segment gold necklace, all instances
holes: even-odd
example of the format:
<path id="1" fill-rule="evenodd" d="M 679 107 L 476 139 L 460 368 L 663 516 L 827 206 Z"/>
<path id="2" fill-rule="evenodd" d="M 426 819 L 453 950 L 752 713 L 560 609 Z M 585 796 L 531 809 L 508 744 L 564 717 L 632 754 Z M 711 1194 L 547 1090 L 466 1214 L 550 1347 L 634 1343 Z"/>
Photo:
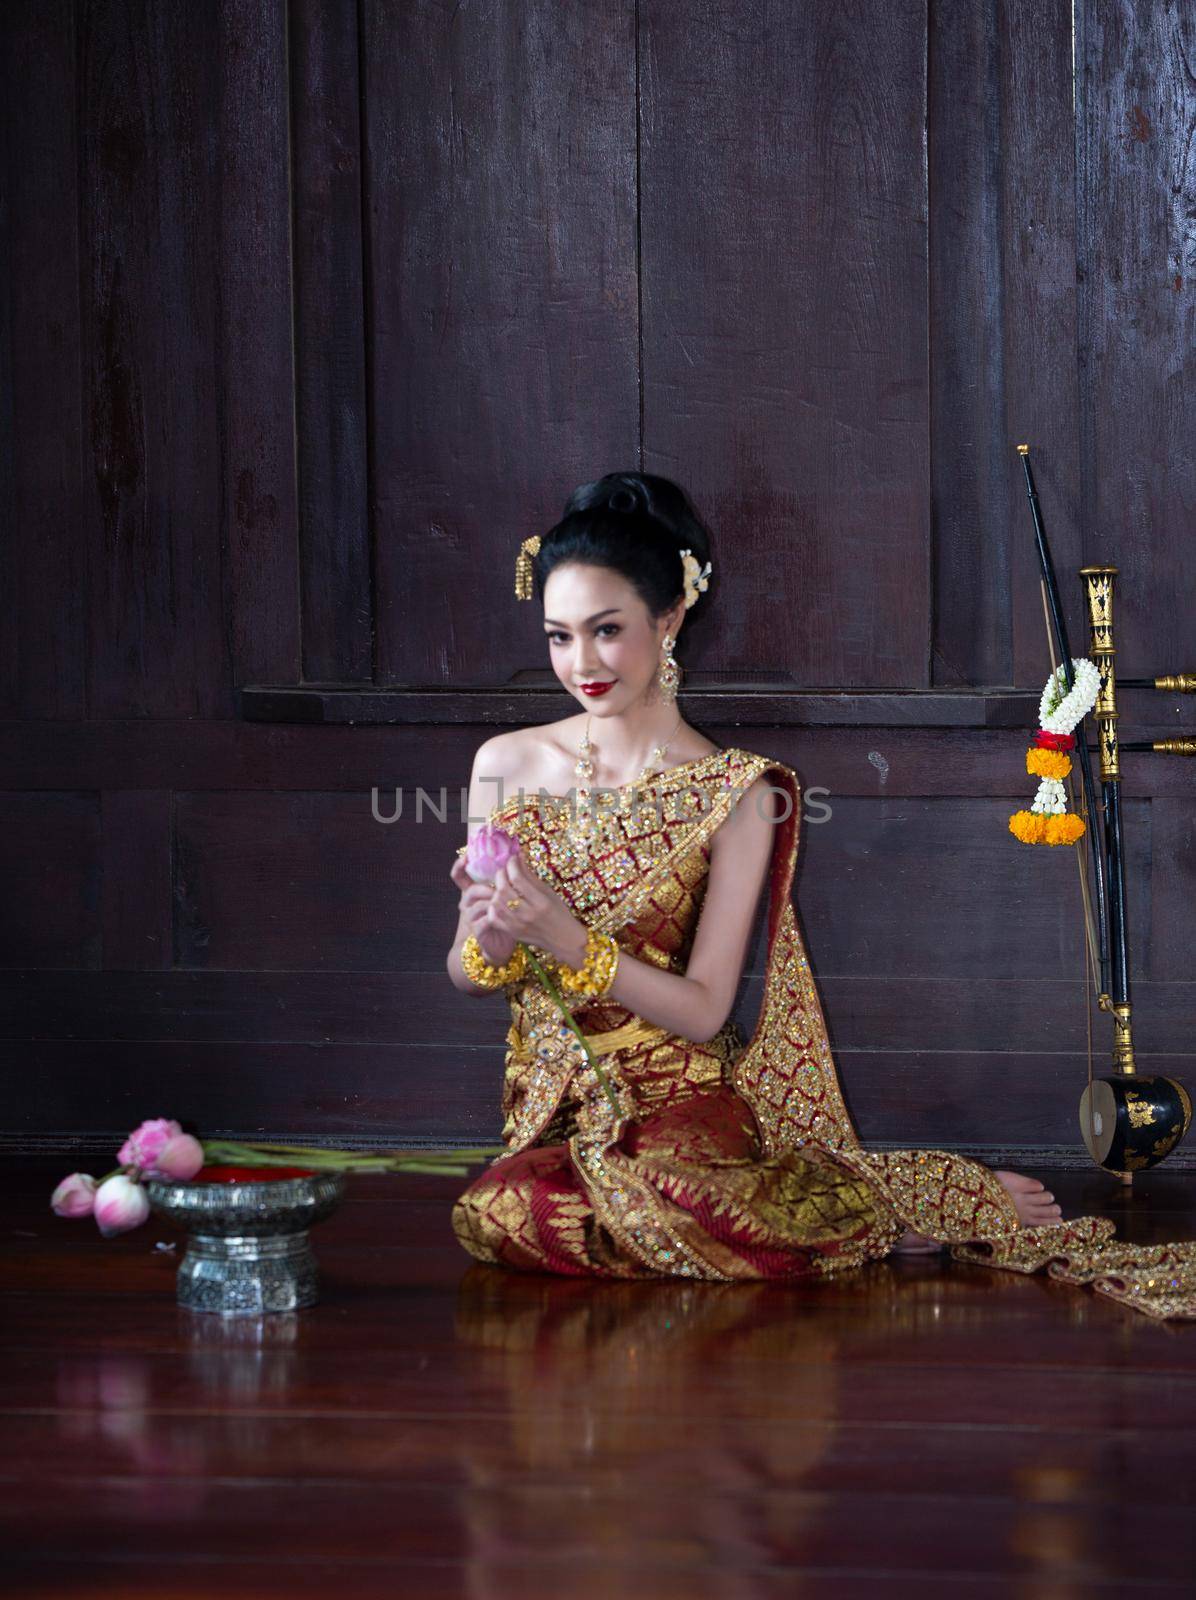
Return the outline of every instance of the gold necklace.
<path id="1" fill-rule="evenodd" d="M 587 719 L 575 766 L 575 802 L 574 819 L 567 830 L 575 843 L 591 842 L 595 834 L 597 821 L 590 793 L 594 775 L 594 769 L 590 736 L 590 715 Z M 679 717 L 667 740 L 655 746 L 638 775 L 629 785 L 621 785 L 619 789 L 636 788 L 651 776 L 654 768 L 664 757 L 683 720 Z"/>

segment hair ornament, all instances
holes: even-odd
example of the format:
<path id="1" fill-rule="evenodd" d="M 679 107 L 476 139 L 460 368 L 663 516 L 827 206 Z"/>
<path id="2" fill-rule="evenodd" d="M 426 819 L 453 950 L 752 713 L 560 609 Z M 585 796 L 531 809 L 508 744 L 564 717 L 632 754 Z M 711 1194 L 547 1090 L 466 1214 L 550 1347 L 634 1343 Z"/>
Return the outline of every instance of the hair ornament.
<path id="1" fill-rule="evenodd" d="M 686 609 L 690 608 L 697 600 L 700 592 L 705 592 L 712 569 L 710 561 L 706 562 L 704 568 L 700 568 L 697 560 L 689 548 L 680 552 L 682 562 Z"/>
<path id="2" fill-rule="evenodd" d="M 532 559 L 539 551 L 542 537 L 534 535 L 523 540 L 516 560 L 515 594 L 518 599 L 527 600 L 532 597 L 533 585 Z"/>
<path id="3" fill-rule="evenodd" d="M 690 608 L 708 587 L 708 580 L 712 572 L 712 564 L 708 560 L 702 568 L 689 548 L 680 552 L 683 570 L 683 580 L 686 610 Z M 522 541 L 516 560 L 515 593 L 518 600 L 528 600 L 532 598 L 533 590 L 532 558 L 538 553 L 541 546 L 541 536 L 532 535 Z"/>

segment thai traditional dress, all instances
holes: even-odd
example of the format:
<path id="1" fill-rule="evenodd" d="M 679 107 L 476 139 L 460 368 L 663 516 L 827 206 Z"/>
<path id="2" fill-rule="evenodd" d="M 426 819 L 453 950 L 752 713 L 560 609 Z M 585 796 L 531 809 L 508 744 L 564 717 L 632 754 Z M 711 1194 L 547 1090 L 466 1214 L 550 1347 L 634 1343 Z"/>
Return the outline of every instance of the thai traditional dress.
<path id="1" fill-rule="evenodd" d="M 781 796 L 769 869 L 766 973 L 759 1017 L 746 1044 L 730 1022 L 710 1041 L 696 1042 L 646 1022 L 612 999 L 571 1001 L 572 1014 L 614 1091 L 614 1105 L 581 1043 L 535 975 L 507 986 L 511 1014 L 502 1098 L 504 1151 L 466 1188 L 453 1209 L 453 1227 L 462 1247 L 479 1260 L 517 1269 L 607 1278 L 818 1279 L 889 1254 L 906 1229 L 952 1247 L 957 1258 L 1024 1272 L 1045 1268 L 1068 1283 L 1087 1283 L 1154 1316 L 1196 1316 L 1196 1245 L 1137 1246 L 1116 1242 L 1111 1220 L 1088 1217 L 1037 1228 L 1021 1228 L 1011 1197 L 989 1169 L 966 1157 L 938 1150 L 876 1151 L 863 1148 L 846 1109 L 791 895 L 800 826 L 801 786 L 788 765 L 733 747 L 678 765 L 644 783 L 598 792 L 590 837 L 578 839 L 573 801 L 522 791 L 494 809 L 488 820 L 518 837 L 525 860 L 587 926 L 612 933 L 625 955 L 683 975 L 701 915 L 715 832 L 760 776 Z"/>

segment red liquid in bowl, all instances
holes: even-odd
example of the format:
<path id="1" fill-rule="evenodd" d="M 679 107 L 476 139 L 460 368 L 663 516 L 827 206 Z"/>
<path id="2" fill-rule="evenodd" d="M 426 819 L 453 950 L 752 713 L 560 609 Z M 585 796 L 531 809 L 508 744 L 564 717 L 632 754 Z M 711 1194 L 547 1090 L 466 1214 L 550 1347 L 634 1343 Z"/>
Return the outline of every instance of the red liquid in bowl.
<path id="1" fill-rule="evenodd" d="M 231 1165 L 204 1166 L 190 1182 L 205 1183 L 222 1182 L 231 1183 L 273 1181 L 314 1176 L 313 1170 L 296 1167 L 275 1166 L 271 1167 L 246 1167 Z"/>

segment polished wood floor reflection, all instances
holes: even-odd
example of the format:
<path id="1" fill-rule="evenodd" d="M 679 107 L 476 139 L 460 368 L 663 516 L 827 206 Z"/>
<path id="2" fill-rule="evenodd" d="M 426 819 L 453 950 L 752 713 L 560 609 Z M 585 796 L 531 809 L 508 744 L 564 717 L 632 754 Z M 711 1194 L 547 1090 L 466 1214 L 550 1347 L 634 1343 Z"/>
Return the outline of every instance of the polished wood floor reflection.
<path id="1" fill-rule="evenodd" d="M 83 1161 L 40 1157 L 6 1164 L 0 1246 L 3 1593 L 30 1596 L 243 1597 L 320 1594 L 594 1600 L 634 1593 L 648 1600 L 792 1596 L 987 1596 L 1190 1595 L 1196 1547 L 1196 1324 L 1156 1324 L 1084 1290 L 932 1260 L 890 1261 L 828 1286 L 609 1284 L 508 1273 L 471 1264 L 452 1239 L 447 1214 L 458 1180 L 354 1178 L 342 1210 L 312 1233 L 322 1275 L 322 1304 L 295 1316 L 226 1321 L 184 1313 L 173 1300 L 180 1236 L 156 1220 L 114 1241 L 48 1212 L 54 1181 Z M 1095 1172 L 1050 1177 L 1068 1212 L 1107 1210 L 1131 1238 L 1196 1238 L 1196 1178 L 1166 1170 L 1141 1178 L 1130 1196 Z"/>

